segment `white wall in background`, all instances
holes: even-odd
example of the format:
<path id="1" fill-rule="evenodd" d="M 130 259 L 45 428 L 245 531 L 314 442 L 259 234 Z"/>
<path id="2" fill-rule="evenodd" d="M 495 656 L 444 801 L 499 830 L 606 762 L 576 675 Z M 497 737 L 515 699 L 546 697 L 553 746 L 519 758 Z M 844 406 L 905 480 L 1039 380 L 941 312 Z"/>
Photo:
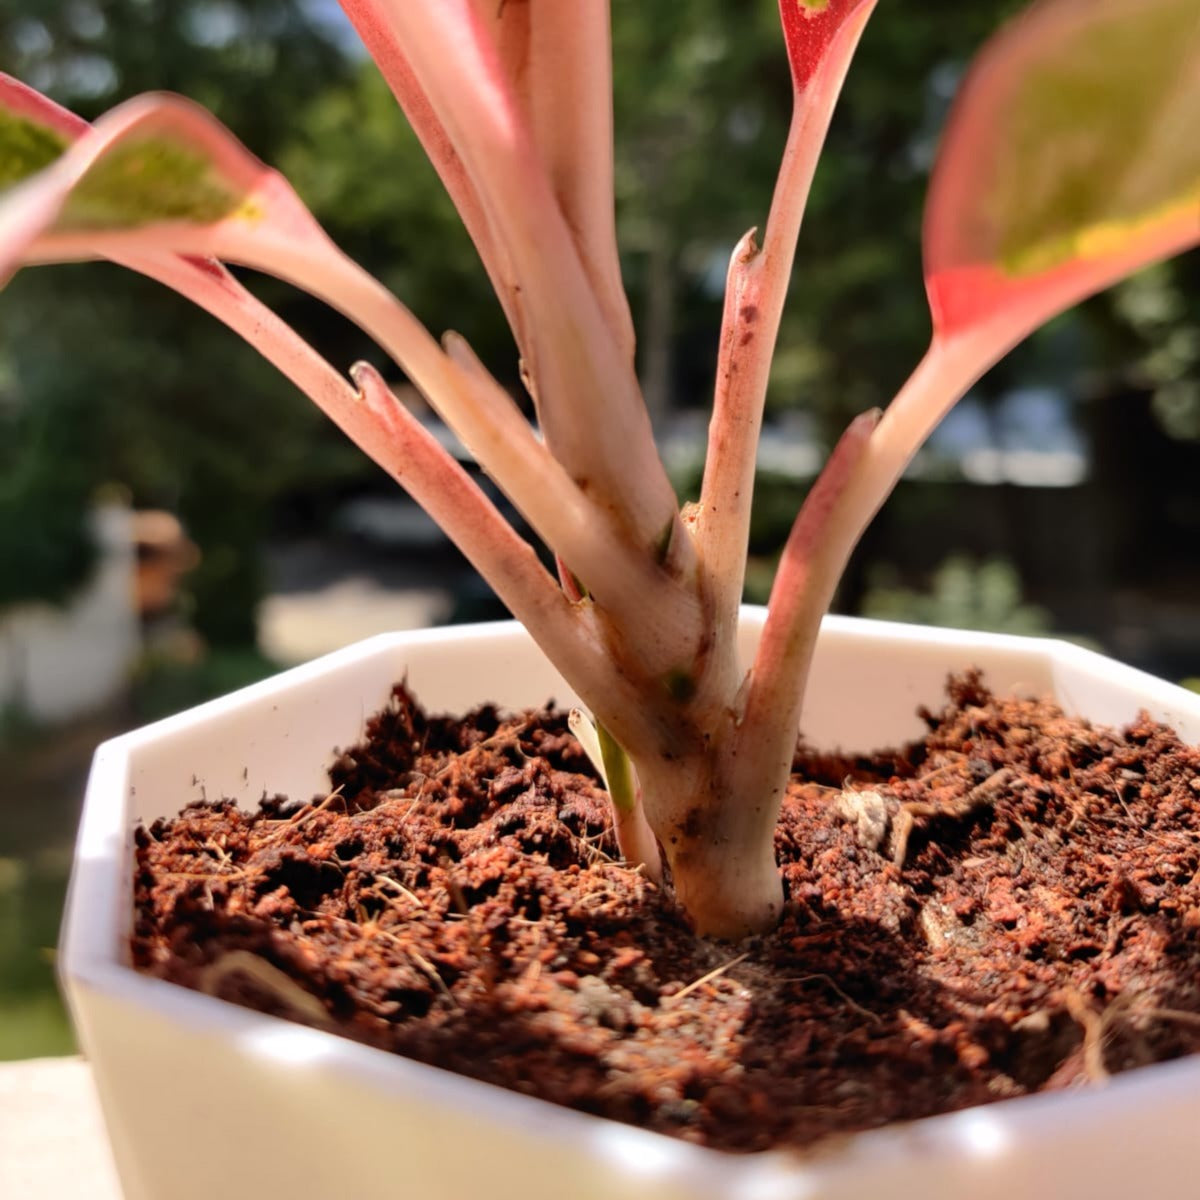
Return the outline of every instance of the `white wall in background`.
<path id="1" fill-rule="evenodd" d="M 0 706 L 16 706 L 38 721 L 57 722 L 102 706 L 122 691 L 139 650 L 140 636 L 134 602 L 135 565 L 132 512 L 123 505 L 106 504 L 97 508 L 91 518 L 99 556 L 91 579 L 63 607 L 33 603 L 0 611 Z"/>

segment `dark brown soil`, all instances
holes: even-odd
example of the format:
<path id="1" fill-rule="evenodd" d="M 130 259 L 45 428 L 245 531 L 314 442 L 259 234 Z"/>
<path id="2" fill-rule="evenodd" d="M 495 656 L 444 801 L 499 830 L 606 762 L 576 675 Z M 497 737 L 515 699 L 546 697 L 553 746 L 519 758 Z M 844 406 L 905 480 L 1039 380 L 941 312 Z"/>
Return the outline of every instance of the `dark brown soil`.
<path id="1" fill-rule="evenodd" d="M 1200 1050 L 1200 754 L 1145 717 L 1121 734 L 1067 718 L 1045 702 L 993 700 L 975 676 L 953 681 L 945 711 L 926 715 L 930 734 L 907 751 L 850 759 L 801 754 L 776 838 L 790 902 L 776 933 L 736 946 L 697 941 L 661 891 L 616 861 L 603 797 L 559 712 L 503 719 L 487 708 L 460 722 L 424 716 L 402 689 L 370 725 L 368 741 L 339 757 L 330 795 L 305 805 L 272 800 L 250 815 L 229 804 L 196 806 L 137 835 L 135 962 L 141 970 L 532 1095 L 727 1150 L 760 1150 L 1046 1089 L 1093 1085 L 1112 1072 Z"/>

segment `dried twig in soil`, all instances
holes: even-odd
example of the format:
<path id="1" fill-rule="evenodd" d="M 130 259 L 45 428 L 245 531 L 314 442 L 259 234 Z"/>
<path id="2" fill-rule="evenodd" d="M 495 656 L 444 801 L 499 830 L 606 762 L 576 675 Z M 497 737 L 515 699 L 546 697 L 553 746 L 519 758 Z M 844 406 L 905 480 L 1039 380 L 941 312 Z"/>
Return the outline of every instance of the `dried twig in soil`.
<path id="1" fill-rule="evenodd" d="M 676 1003 L 699 988 L 721 976 L 745 960 L 749 955 L 748 951 L 715 968 L 686 986 L 678 992 L 664 1000 L 664 1005 Z"/>
<path id="2" fill-rule="evenodd" d="M 880 1015 L 856 1002 L 828 975 L 819 973 L 814 973 L 802 976 L 782 978 L 779 982 L 801 985 L 811 982 L 818 982 L 826 986 L 835 994 L 852 1010 L 876 1024 L 883 1023 Z"/>
<path id="3" fill-rule="evenodd" d="M 1073 988 L 1064 989 L 1063 998 L 1068 1013 L 1083 1031 L 1083 1062 L 1086 1075 L 1091 1082 L 1099 1084 L 1108 1080 L 1110 1076 L 1105 1064 L 1104 1042 L 1112 1006 L 1102 1014 L 1096 1013 L 1079 993 Z"/>

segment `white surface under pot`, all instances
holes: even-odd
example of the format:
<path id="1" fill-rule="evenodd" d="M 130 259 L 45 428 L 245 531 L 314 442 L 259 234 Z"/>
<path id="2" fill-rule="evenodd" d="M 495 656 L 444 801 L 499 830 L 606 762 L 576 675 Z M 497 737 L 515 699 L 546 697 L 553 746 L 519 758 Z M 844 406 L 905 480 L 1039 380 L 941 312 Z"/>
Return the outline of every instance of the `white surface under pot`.
<path id="1" fill-rule="evenodd" d="M 1198 1195 L 1195 1149 L 1200 1120 L 1200 1056 L 1126 1073 L 1103 1088 L 1033 1096 L 840 1139 L 812 1154 L 728 1155 L 533 1100 L 135 973 L 129 963 L 133 829 L 201 797 L 235 797 L 249 807 L 266 792 L 308 797 L 322 791 L 334 748 L 351 745 L 402 676 L 432 711 L 463 711 L 487 699 L 514 708 L 574 698 L 519 625 L 503 624 L 382 635 L 100 747 L 90 780 L 69 899 L 61 970 L 81 1041 L 92 1062 L 127 1200 L 238 1200 L 274 1196 L 297 1200 L 776 1200 L 1059 1200 Z M 920 735 L 916 706 L 940 703 L 946 673 L 977 664 L 995 691 L 1054 696 L 1067 711 L 1104 723 L 1124 724 L 1143 708 L 1200 742 L 1200 697 L 1065 643 L 828 618 L 823 628 L 802 726 L 810 745 L 868 750 Z M 747 609 L 742 622 L 747 647 L 761 630 L 763 610 Z"/>

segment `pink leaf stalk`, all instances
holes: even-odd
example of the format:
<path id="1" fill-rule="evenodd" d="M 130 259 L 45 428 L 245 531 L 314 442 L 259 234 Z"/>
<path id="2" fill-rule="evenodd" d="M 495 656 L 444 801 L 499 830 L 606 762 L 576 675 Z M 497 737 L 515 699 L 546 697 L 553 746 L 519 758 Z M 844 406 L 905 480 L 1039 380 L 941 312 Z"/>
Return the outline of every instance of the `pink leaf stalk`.
<path id="1" fill-rule="evenodd" d="M 924 441 L 956 401 L 1011 348 L 1053 316 L 1147 264 L 1200 243 L 1200 139 L 1185 134 L 1200 111 L 1200 10 L 1188 0 L 1041 0 L 996 35 L 975 62 L 956 100 L 937 159 L 924 221 L 925 274 L 934 327 L 930 350 L 887 410 L 830 512 L 816 559 L 809 565 L 823 578 L 840 573 L 854 545 Z M 1089 123 L 1081 128 L 1076 114 L 1087 110 Z M 811 637 L 816 636 L 816 619 L 809 614 Z M 780 619 L 773 607 L 767 626 Z"/>
<path id="2" fill-rule="evenodd" d="M 542 429 L 554 453 L 578 482 L 645 546 L 655 546 L 674 519 L 675 497 L 657 454 L 628 349 L 613 333 L 611 309 L 594 289 L 571 228 L 556 197 L 526 112 L 513 88 L 494 35 L 497 24 L 509 21 L 494 5 L 461 0 L 422 5 L 405 0 L 376 0 L 375 6 L 408 51 L 408 61 L 422 93 L 456 151 L 486 215 L 491 233 L 519 283 L 520 337 Z M 503 5 L 516 14 L 524 5 Z"/>
<path id="3" fill-rule="evenodd" d="M 144 96 L 88 125 L 16 82 L 0 75 L 0 166 L 15 184 L 0 196 L 0 280 L 21 264 L 107 257 L 175 287 L 251 342 L 432 514 L 520 619 L 592 711 L 616 805 L 614 825 L 623 853 L 657 879 L 661 868 L 699 933 L 735 938 L 771 926 L 784 902 L 771 840 L 791 765 L 807 674 L 821 619 L 855 543 L 923 440 L 961 394 L 1016 342 L 1059 311 L 1143 264 L 1200 243 L 1200 16 L 1193 0 L 1041 0 L 991 42 L 964 84 L 940 152 L 925 217 L 926 283 L 935 326 L 930 350 L 885 412 L 864 414 L 850 425 L 806 499 L 783 552 L 759 649 L 748 672 L 734 652 L 755 460 L 769 371 L 809 187 L 837 97 L 876 0 L 779 0 L 794 89 L 794 114 L 761 244 L 747 233 L 730 265 L 701 501 L 681 515 L 656 450 L 633 368 L 633 332 L 621 283 L 613 217 L 611 75 L 607 1 L 342 0 L 461 212 L 515 332 L 542 438 L 461 338 L 449 333 L 440 346 L 397 298 L 333 245 L 287 184 L 205 113 L 177 97 Z M 555 555 L 560 582 L 369 366 L 353 367 L 353 386 L 231 277 L 223 262 L 260 269 L 300 286 L 357 322 L 414 382 Z"/>
<path id="4" fill-rule="evenodd" d="M 524 328 L 519 296 L 511 265 L 496 240 L 482 202 L 462 160 L 429 100 L 422 91 L 401 42 L 377 0 L 342 0 L 342 6 L 402 108 L 428 157 L 438 173 L 478 251 L 522 352 L 527 353 L 528 336 Z"/>
<path id="5" fill-rule="evenodd" d="M 554 0 L 529 0 L 525 3 L 492 4 L 489 0 L 474 0 L 474 7 L 497 48 L 503 74 L 520 109 L 555 196 L 623 360 L 633 362 L 634 330 L 620 273 L 613 195 L 613 148 L 610 14 L 608 0 L 589 0 L 570 6 Z"/>
<path id="6" fill-rule="evenodd" d="M 483 575 L 498 580 L 502 599 L 537 635 L 544 651 L 557 662 L 582 661 L 570 674 L 589 680 L 606 674 L 604 662 L 579 634 L 576 620 L 529 545 L 521 540 L 465 472 L 413 418 L 404 419 L 397 401 L 382 402 L 384 387 L 369 367 L 357 368 L 361 395 L 270 310 L 255 299 L 220 263 L 151 248 L 114 252 L 112 259 L 178 291 L 243 336 L 381 466 L 396 478 L 445 528 L 453 530 L 459 547 Z M 0 76 L 0 105 L 75 143 L 91 129 L 86 122 L 9 77 Z M 15 226 L 3 222 L 0 232 L 10 253 L 16 249 Z M 18 231 L 33 240 L 28 228 Z"/>
<path id="7" fill-rule="evenodd" d="M 697 520 L 699 545 L 712 590 L 719 629 L 735 625 L 743 588 L 756 456 L 771 364 L 807 198 L 836 103 L 853 55 L 876 0 L 837 0 L 823 7 L 798 0 L 779 0 L 792 73 L 794 95 L 792 120 L 761 250 L 750 232 L 739 242 L 730 264 L 721 334 L 715 400 Z"/>

